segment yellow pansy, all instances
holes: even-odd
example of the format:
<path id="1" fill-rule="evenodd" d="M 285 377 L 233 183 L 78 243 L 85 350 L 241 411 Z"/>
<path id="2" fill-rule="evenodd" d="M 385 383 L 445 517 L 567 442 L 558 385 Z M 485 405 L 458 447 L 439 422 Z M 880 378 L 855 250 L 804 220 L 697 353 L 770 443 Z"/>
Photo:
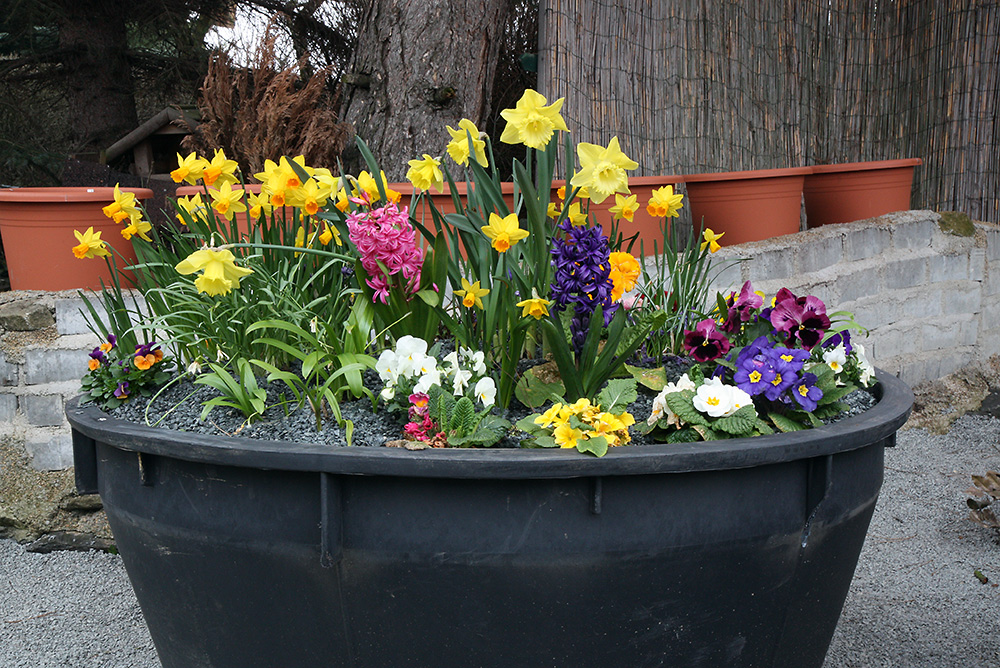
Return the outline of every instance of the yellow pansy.
<path id="1" fill-rule="evenodd" d="M 466 166 L 470 157 L 469 136 L 471 136 L 472 145 L 477 163 L 485 168 L 489 165 L 485 152 L 485 142 L 480 137 L 480 132 L 473 122 L 465 117 L 459 121 L 457 130 L 446 125 L 447 130 L 452 137 L 452 141 L 448 143 L 446 149 L 451 158 L 458 164 Z"/>
<path id="2" fill-rule="evenodd" d="M 506 109 L 500 112 L 507 124 L 500 138 L 502 142 L 512 144 L 522 144 L 537 149 L 544 149 L 549 142 L 555 130 L 569 131 L 559 112 L 564 102 L 564 98 L 559 99 L 551 105 L 546 106 L 547 99 L 532 89 L 527 89 L 513 109 Z"/>
<path id="3" fill-rule="evenodd" d="M 104 215 L 114 220 L 114 222 L 119 223 L 128 218 L 141 215 L 140 211 L 136 206 L 135 194 L 131 192 L 122 192 L 118 184 L 116 184 L 113 191 L 114 200 L 112 203 L 102 208 Z"/>
<path id="4" fill-rule="evenodd" d="M 427 154 L 423 154 L 422 159 L 413 159 L 408 162 L 410 168 L 405 177 L 412 183 L 414 187 L 420 190 L 428 190 L 432 187 L 439 192 L 442 192 L 444 176 L 440 166 L 440 159 L 435 158 Z"/>
<path id="5" fill-rule="evenodd" d="M 632 223 L 635 212 L 638 210 L 637 195 L 630 195 L 627 197 L 615 193 L 616 204 L 608 209 L 614 218 L 622 218 Z"/>
<path id="6" fill-rule="evenodd" d="M 239 164 L 235 161 L 227 158 L 223 149 L 217 149 L 211 161 L 204 165 L 202 173 L 202 179 L 206 186 L 211 186 L 220 185 L 224 183 L 236 184 L 239 180 L 235 174 Z"/>
<path id="7" fill-rule="evenodd" d="M 480 227 L 482 231 L 492 242 L 492 247 L 499 252 L 503 253 L 530 234 L 527 230 L 520 229 L 517 214 L 513 213 L 503 218 L 491 212 L 488 225 Z"/>
<path id="8" fill-rule="evenodd" d="M 454 290 L 455 295 L 463 298 L 461 303 L 467 308 L 471 308 L 475 306 L 481 309 L 484 308 L 482 297 L 488 294 L 491 290 L 481 288 L 479 280 L 471 284 L 466 278 L 462 277 L 461 281 L 462 285 L 462 289 Z"/>
<path id="9" fill-rule="evenodd" d="M 232 221 L 235 213 L 239 213 L 247 211 L 246 205 L 243 201 L 244 191 L 241 189 L 233 190 L 231 184 L 226 182 L 217 190 L 213 188 L 209 189 L 209 193 L 212 198 L 212 208 L 219 214 L 225 217 L 227 220 Z"/>
<path id="10" fill-rule="evenodd" d="M 718 251 L 721 247 L 717 240 L 721 239 L 724 236 L 725 232 L 716 235 L 710 228 L 706 228 L 703 232 L 703 239 L 700 248 L 703 252 L 707 246 L 712 254 Z"/>
<path id="11" fill-rule="evenodd" d="M 204 168 L 209 163 L 205 159 L 197 156 L 193 151 L 186 157 L 182 157 L 178 152 L 178 168 L 170 172 L 171 177 L 175 183 L 179 183 L 183 181 L 195 186 L 197 181 L 202 178 Z"/>
<path id="12" fill-rule="evenodd" d="M 227 249 L 219 249 L 203 248 L 193 253 L 176 265 L 175 270 L 182 275 L 186 275 L 199 271 L 203 272 L 201 276 L 195 280 L 195 286 L 199 291 L 213 296 L 226 294 L 239 285 L 241 278 L 253 273 L 251 269 L 239 267 L 235 263 L 235 256 Z"/>
<path id="13" fill-rule="evenodd" d="M 621 151 L 617 137 L 613 137 L 607 147 L 583 142 L 576 147 L 582 169 L 571 178 L 571 185 L 575 187 L 586 187 L 593 202 L 600 203 L 613 193 L 628 193 L 628 179 L 626 171 L 636 169 L 638 164 Z"/>
<path id="14" fill-rule="evenodd" d="M 93 227 L 89 227 L 84 233 L 74 230 L 74 234 L 79 244 L 73 247 L 72 251 L 75 256 L 80 259 L 89 259 L 100 256 L 107 256 L 111 254 L 106 247 L 106 242 L 101 240 L 101 232 L 94 232 Z"/>
<path id="15" fill-rule="evenodd" d="M 654 217 L 679 217 L 679 210 L 682 206 L 683 195 L 674 193 L 673 186 L 667 185 L 653 191 L 646 208 L 647 212 Z"/>

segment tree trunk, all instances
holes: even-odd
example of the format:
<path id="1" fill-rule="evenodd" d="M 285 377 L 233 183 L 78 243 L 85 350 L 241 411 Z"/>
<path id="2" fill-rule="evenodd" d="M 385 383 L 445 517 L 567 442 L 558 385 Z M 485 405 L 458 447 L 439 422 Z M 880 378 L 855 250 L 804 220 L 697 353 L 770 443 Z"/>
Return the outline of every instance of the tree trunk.
<path id="1" fill-rule="evenodd" d="M 448 140 L 445 124 L 454 127 L 461 118 L 468 118 L 479 126 L 487 119 L 498 51 L 511 0 L 432 0 L 428 2 L 412 2 L 408 0 L 372 0 L 360 23 L 362 27 L 347 81 L 341 118 L 353 124 L 358 135 L 367 142 L 390 180 L 402 180 L 407 169 L 407 161 L 426 153 L 440 157 Z M 354 173 L 364 168 L 356 152 L 345 151 L 345 169 Z"/>
<path id="2" fill-rule="evenodd" d="M 127 7 L 105 2 L 83 3 L 69 1 L 61 3 L 64 9 L 59 14 L 59 36 L 61 49 L 66 53 L 62 64 L 72 128 L 71 132 L 79 153 L 95 156 L 136 127 L 138 123 L 134 94 L 134 85 L 127 53 L 127 40 L 124 16 Z"/>

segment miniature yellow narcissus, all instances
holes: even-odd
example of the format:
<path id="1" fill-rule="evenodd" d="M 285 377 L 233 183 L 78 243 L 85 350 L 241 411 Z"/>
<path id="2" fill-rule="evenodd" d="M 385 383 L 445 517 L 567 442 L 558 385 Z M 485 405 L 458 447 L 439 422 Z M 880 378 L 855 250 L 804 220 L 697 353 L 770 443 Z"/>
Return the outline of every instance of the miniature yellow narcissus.
<path id="1" fill-rule="evenodd" d="M 707 246 L 712 254 L 718 251 L 721 247 L 717 240 L 721 239 L 724 236 L 725 232 L 716 235 L 710 228 L 706 228 L 703 233 L 703 240 L 700 247 L 703 252 Z"/>
<path id="2" fill-rule="evenodd" d="M 464 118 L 459 121 L 459 129 L 454 129 L 449 126 L 445 126 L 452 139 L 447 145 L 446 150 L 454 161 L 459 165 L 466 166 L 470 158 L 469 135 L 471 137 L 475 160 L 478 164 L 484 168 L 488 166 L 488 162 L 485 152 L 485 141 L 480 138 L 480 132 L 471 120 Z"/>
<path id="3" fill-rule="evenodd" d="M 212 296 L 228 294 L 233 288 L 238 287 L 240 279 L 252 273 L 251 269 L 239 267 L 235 263 L 235 256 L 227 249 L 221 249 L 203 248 L 193 253 L 187 258 L 176 265 L 175 270 L 182 275 L 187 275 L 199 271 L 204 273 L 195 280 L 195 286 L 198 290 Z"/>
<path id="4" fill-rule="evenodd" d="M 472 308 L 474 305 L 480 309 L 484 308 L 482 297 L 488 294 L 491 290 L 480 288 L 480 281 L 476 281 L 471 284 L 466 278 L 462 277 L 461 281 L 462 285 L 462 289 L 453 290 L 455 295 L 463 298 L 461 303 L 467 308 Z"/>
<path id="5" fill-rule="evenodd" d="M 647 205 L 647 211 L 651 216 L 658 217 L 679 217 L 679 210 L 682 206 L 683 195 L 674 193 L 673 186 L 668 185 L 657 189 L 652 192 L 652 196 Z"/>
<path id="6" fill-rule="evenodd" d="M 416 189 L 426 191 L 433 187 L 437 192 L 442 192 L 444 176 L 440 166 L 440 160 L 427 154 L 423 154 L 422 159 L 416 159 L 408 161 L 410 168 L 407 172 L 406 177 L 413 185 Z"/>
<path id="7" fill-rule="evenodd" d="M 536 289 L 532 287 L 532 297 L 518 302 L 515 306 L 523 308 L 522 317 L 532 316 L 537 320 L 549 315 L 548 306 L 551 302 L 550 301 L 539 297 Z"/>
<path id="8" fill-rule="evenodd" d="M 527 89 L 514 108 L 501 111 L 501 116 L 508 122 L 500 138 L 502 142 L 512 144 L 522 144 L 538 150 L 544 149 L 556 130 L 569 131 L 559 112 L 565 99 L 561 97 L 551 105 L 546 106 L 547 99 L 532 89 Z"/>
<path id="9" fill-rule="evenodd" d="M 209 189 L 209 193 L 213 200 L 212 207 L 217 213 L 225 217 L 227 220 L 232 221 L 235 213 L 240 213 L 248 211 L 246 205 L 243 201 L 244 191 L 241 189 L 233 190 L 231 185 L 227 182 L 222 185 L 220 189 Z"/>
<path id="10" fill-rule="evenodd" d="M 222 185 L 222 183 L 236 184 L 239 181 L 234 172 L 238 169 L 238 164 L 235 160 L 228 159 L 222 149 L 216 150 L 212 160 L 205 165 L 202 172 L 202 181 L 208 186 Z"/>
<path id="11" fill-rule="evenodd" d="M 517 214 L 514 213 L 502 218 L 495 213 L 491 213 L 488 225 L 480 227 L 483 233 L 492 240 L 492 247 L 500 253 L 504 253 L 512 247 L 519 241 L 525 239 L 530 233 L 526 230 L 520 229 Z"/>
<path id="12" fill-rule="evenodd" d="M 189 197 L 178 197 L 176 201 L 178 212 L 175 216 L 182 225 L 187 225 L 184 213 L 193 219 L 200 215 L 205 209 L 205 205 L 202 200 L 200 193 L 197 193 Z"/>
<path id="13" fill-rule="evenodd" d="M 149 222 L 137 217 L 133 217 L 129 225 L 120 231 L 125 240 L 130 240 L 133 235 L 137 235 L 144 240 L 148 242 L 153 242 L 147 233 L 153 228 Z"/>
<path id="14" fill-rule="evenodd" d="M 80 259 L 90 259 L 99 256 L 109 256 L 111 252 L 106 249 L 106 242 L 101 240 L 101 232 L 94 232 L 93 227 L 89 227 L 87 231 L 83 233 L 74 230 L 74 234 L 80 243 L 72 249 L 75 256 Z"/>
<path id="15" fill-rule="evenodd" d="M 197 181 L 202 178 L 203 172 L 208 163 L 205 159 L 197 156 L 193 151 L 186 157 L 182 157 L 178 152 L 178 168 L 170 172 L 171 177 L 174 182 L 179 183 L 183 181 L 195 186 Z"/>
<path id="16" fill-rule="evenodd" d="M 122 192 L 118 183 L 114 188 L 114 201 L 110 204 L 102 208 L 104 215 L 114 220 L 114 222 L 119 223 L 128 218 L 141 215 L 141 211 L 136 207 L 135 194 L 131 192 Z"/>
<path id="17" fill-rule="evenodd" d="M 635 214 L 638 209 L 637 195 L 630 195 L 626 197 L 616 193 L 615 197 L 616 201 L 615 205 L 610 207 L 609 210 L 613 217 L 624 219 L 632 223 Z"/>

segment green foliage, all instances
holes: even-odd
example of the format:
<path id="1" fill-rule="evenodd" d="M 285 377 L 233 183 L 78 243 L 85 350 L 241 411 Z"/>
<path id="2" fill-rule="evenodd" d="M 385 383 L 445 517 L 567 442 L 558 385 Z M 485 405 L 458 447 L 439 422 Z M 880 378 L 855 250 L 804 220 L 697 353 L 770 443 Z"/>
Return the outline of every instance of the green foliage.
<path id="1" fill-rule="evenodd" d="M 518 400 L 525 406 L 531 408 L 537 408 L 554 398 L 560 398 L 564 395 L 565 387 L 561 379 L 546 382 L 537 375 L 537 366 L 526 370 L 519 379 L 515 387 L 515 394 Z"/>
<path id="2" fill-rule="evenodd" d="M 218 391 L 220 395 L 203 402 L 202 420 L 206 419 L 211 410 L 218 406 L 230 407 L 240 411 L 246 419 L 248 423 L 261 418 L 266 408 L 266 391 L 259 387 L 251 365 L 245 358 L 236 358 L 235 364 L 238 373 L 235 379 L 225 367 L 209 362 L 210 371 L 198 377 L 194 382 L 199 385 L 207 385 Z"/>
<path id="3" fill-rule="evenodd" d="M 173 375 L 174 361 L 165 356 L 147 369 L 142 369 L 135 365 L 135 346 L 130 348 L 119 344 L 104 352 L 99 360 L 94 356 L 100 353 L 96 347 L 91 357 L 99 366 L 90 370 L 82 379 L 81 386 L 84 401 L 92 402 L 104 410 L 113 410 L 135 396 L 151 397 L 155 390 L 169 382 Z"/>
<path id="4" fill-rule="evenodd" d="M 660 392 L 666 385 L 667 381 L 665 368 L 659 367 L 648 369 L 625 364 L 624 367 L 627 372 L 632 375 L 639 384 L 655 392 Z"/>
<path id="5" fill-rule="evenodd" d="M 470 398 L 463 396 L 457 399 L 438 385 L 431 387 L 429 393 L 429 414 L 432 420 L 444 431 L 448 445 L 455 447 L 490 447 L 503 438 L 509 431 L 511 427 L 509 422 L 491 413 L 490 406 L 477 412 L 474 403 Z"/>

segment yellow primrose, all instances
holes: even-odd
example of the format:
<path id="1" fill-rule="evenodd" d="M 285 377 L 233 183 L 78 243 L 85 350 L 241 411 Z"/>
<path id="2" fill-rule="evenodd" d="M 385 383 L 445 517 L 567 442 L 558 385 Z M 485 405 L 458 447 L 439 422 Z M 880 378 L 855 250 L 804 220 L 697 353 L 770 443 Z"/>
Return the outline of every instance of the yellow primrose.
<path id="1" fill-rule="evenodd" d="M 544 428 L 548 428 L 555 422 L 560 420 L 560 414 L 563 407 L 562 403 L 557 402 L 550 408 L 541 415 L 534 418 L 534 423 Z"/>
<path id="2" fill-rule="evenodd" d="M 130 240 L 132 236 L 137 234 L 139 237 L 148 242 L 152 242 L 152 239 L 146 234 L 152 229 L 152 225 L 139 217 L 132 217 L 130 224 L 121 230 L 121 234 L 126 240 Z"/>
<path id="3" fill-rule="evenodd" d="M 431 156 L 425 153 L 421 159 L 413 159 L 408 162 L 410 168 L 405 177 L 412 183 L 414 187 L 420 190 L 428 190 L 432 187 L 440 193 L 443 188 L 444 175 L 440 167 L 440 159 Z"/>
<path id="4" fill-rule="evenodd" d="M 287 202 L 292 205 L 300 208 L 309 215 L 315 215 L 321 207 L 325 206 L 330 195 L 330 190 L 313 179 L 311 177 L 308 181 L 288 193 Z"/>
<path id="5" fill-rule="evenodd" d="M 217 190 L 213 188 L 208 190 L 213 200 L 212 206 L 215 211 L 226 218 L 227 220 L 232 221 L 235 213 L 239 213 L 247 211 L 246 205 L 243 201 L 244 191 L 241 189 L 233 190 L 231 184 L 226 182 Z"/>
<path id="6" fill-rule="evenodd" d="M 466 166 L 470 157 L 469 138 L 470 135 L 476 162 L 484 168 L 488 166 L 488 162 L 485 152 L 485 141 L 481 139 L 480 131 L 471 120 L 464 118 L 458 122 L 459 129 L 454 129 L 449 126 L 445 126 L 453 140 L 447 144 L 446 149 L 451 158 L 458 164 Z"/>
<path id="7" fill-rule="evenodd" d="M 89 259 L 100 256 L 106 256 L 110 255 L 110 251 L 106 247 L 106 242 L 101 240 L 101 232 L 94 232 L 93 227 L 89 227 L 84 233 L 74 230 L 74 234 L 76 238 L 80 243 L 72 248 L 73 254 L 80 259 Z"/>
<path id="8" fill-rule="evenodd" d="M 628 252 L 612 252 L 609 257 L 610 271 L 610 277 L 613 283 L 611 298 L 613 302 L 617 302 L 625 292 L 632 291 L 641 272 L 641 267 L 637 259 Z"/>
<path id="9" fill-rule="evenodd" d="M 114 201 L 110 204 L 102 208 L 104 215 L 118 223 L 133 216 L 141 215 L 139 210 L 136 206 L 135 194 L 131 192 L 122 192 L 117 183 L 114 188 Z"/>
<path id="10" fill-rule="evenodd" d="M 481 288 L 478 279 L 475 283 L 471 283 L 463 276 L 461 280 L 462 285 L 462 289 L 454 290 L 455 296 L 463 297 L 462 304 L 467 308 L 471 308 L 475 306 L 481 309 L 484 308 L 482 297 L 488 294 L 491 290 Z"/>
<path id="11" fill-rule="evenodd" d="M 491 212 L 488 225 L 481 227 L 482 232 L 492 241 L 492 248 L 503 254 L 518 242 L 529 235 L 529 231 L 520 229 L 517 214 L 513 213 L 503 218 Z"/>
<path id="12" fill-rule="evenodd" d="M 721 247 L 718 241 L 726 233 L 716 234 L 710 228 L 706 228 L 703 233 L 703 239 L 700 248 L 703 252 L 707 246 L 712 254 L 718 251 Z"/>
<path id="13" fill-rule="evenodd" d="M 202 200 L 200 193 L 197 193 L 189 197 L 178 197 L 176 201 L 177 208 L 179 209 L 176 215 L 177 220 L 183 225 L 187 225 L 186 219 L 181 211 L 186 212 L 188 216 L 193 219 L 199 217 L 205 209 L 205 205 Z"/>
<path id="14" fill-rule="evenodd" d="M 203 182 L 208 186 L 225 183 L 235 184 L 240 180 L 236 177 L 235 172 L 238 168 L 238 162 L 227 158 L 223 149 L 217 149 L 211 161 L 206 164 L 203 168 L 202 177 Z"/>
<path id="15" fill-rule="evenodd" d="M 175 270 L 182 275 L 186 275 L 199 271 L 203 272 L 201 276 L 195 280 L 195 286 L 199 292 L 203 292 L 211 296 L 224 295 L 239 286 L 241 278 L 253 273 L 251 269 L 239 267 L 235 263 L 235 256 L 227 249 L 221 249 L 203 248 L 193 253 L 176 265 Z"/>
<path id="16" fill-rule="evenodd" d="M 515 306 L 523 308 L 522 317 L 526 317 L 530 316 L 538 320 L 545 316 L 549 316 L 548 305 L 552 302 L 539 297 L 536 289 L 532 287 L 532 297 L 518 302 Z"/>
<path id="17" fill-rule="evenodd" d="M 208 161 L 192 152 L 186 157 L 182 157 L 178 152 L 178 168 L 170 172 L 171 177 L 175 183 L 179 183 L 183 181 L 195 186 L 197 181 L 202 178 L 204 168 L 208 165 Z"/>
<path id="18" fill-rule="evenodd" d="M 579 440 L 586 440 L 586 436 L 585 432 L 579 429 L 571 427 L 568 423 L 562 423 L 555 428 L 552 435 L 557 445 L 563 448 L 576 448 Z"/>
<path id="19" fill-rule="evenodd" d="M 682 206 L 683 195 L 674 193 L 673 186 L 667 185 L 653 191 L 646 208 L 647 212 L 654 217 L 679 217 L 679 210 Z"/>
<path id="20" fill-rule="evenodd" d="M 637 195 L 629 195 L 627 198 L 615 193 L 616 204 L 608 209 L 614 218 L 622 218 L 632 223 L 634 215 L 638 209 Z"/>
<path id="21" fill-rule="evenodd" d="M 601 203 L 610 195 L 616 193 L 628 193 L 628 179 L 626 171 L 636 169 L 639 164 L 621 151 L 616 135 L 606 148 L 599 145 L 582 142 L 576 147 L 581 166 L 581 170 L 573 176 L 570 183 L 573 187 L 587 187 L 591 201 Z"/>
<path id="22" fill-rule="evenodd" d="M 547 99 L 532 89 L 527 89 L 514 108 L 501 111 L 501 116 L 508 122 L 500 138 L 503 143 L 516 144 L 522 143 L 529 147 L 541 150 L 548 144 L 555 130 L 569 131 L 559 112 L 565 99 L 561 97 L 551 105 L 546 106 Z"/>

